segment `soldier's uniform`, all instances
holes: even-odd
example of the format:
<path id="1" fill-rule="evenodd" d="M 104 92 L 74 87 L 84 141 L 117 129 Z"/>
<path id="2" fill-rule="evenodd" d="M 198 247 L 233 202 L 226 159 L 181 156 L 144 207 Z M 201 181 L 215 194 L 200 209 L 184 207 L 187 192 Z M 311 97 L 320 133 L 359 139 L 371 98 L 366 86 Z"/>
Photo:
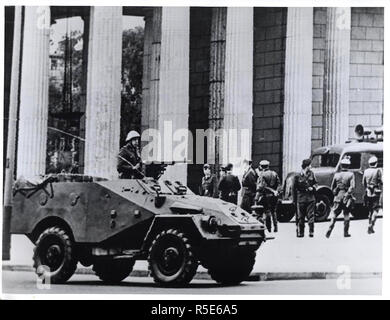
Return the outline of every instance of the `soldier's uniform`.
<path id="1" fill-rule="evenodd" d="M 230 203 L 237 204 L 238 198 L 238 192 L 241 188 L 241 186 L 238 177 L 234 175 L 229 171 L 231 170 L 227 170 L 226 175 L 222 176 L 218 184 L 218 189 L 220 193 L 220 199 Z"/>
<path id="2" fill-rule="evenodd" d="M 256 202 L 264 208 L 262 220 L 264 221 L 269 232 L 271 231 L 271 224 L 273 224 L 274 232 L 278 231 L 277 217 L 276 216 L 277 194 L 280 184 L 280 180 L 278 175 L 275 171 L 268 169 L 269 163 L 268 161 L 261 161 L 259 165 L 265 168 L 259 173 L 259 177 L 257 182 L 256 195 Z"/>
<path id="3" fill-rule="evenodd" d="M 129 143 L 128 143 L 120 149 L 118 156 L 117 166 L 117 170 L 121 179 L 139 179 L 143 178 L 142 169 L 142 163 L 139 149 L 134 147 Z M 133 139 L 139 138 L 139 134 L 134 131 L 130 131 L 125 142 L 129 142 Z M 135 168 L 138 164 L 138 169 Z"/>
<path id="4" fill-rule="evenodd" d="M 245 210 L 250 213 L 252 210 L 251 208 L 254 204 L 254 200 L 256 192 L 256 185 L 258 177 L 258 176 L 254 168 L 250 165 L 248 169 L 244 174 L 242 179 L 243 195 L 241 204 L 241 208 Z"/>
<path id="5" fill-rule="evenodd" d="M 298 174 L 294 177 L 293 188 L 293 194 L 294 202 L 297 206 L 297 237 L 304 237 L 305 222 L 305 218 L 307 217 L 309 228 L 309 234 L 311 238 L 314 234 L 314 222 L 315 218 L 314 213 L 316 200 L 315 197 L 315 187 L 317 183 L 313 172 L 309 169 L 308 171 L 303 170 Z M 311 162 L 309 158 L 303 161 L 302 167 L 308 163 L 308 167 Z"/>
<path id="6" fill-rule="evenodd" d="M 378 161 L 376 157 L 371 157 L 369 160 L 370 167 L 366 169 L 363 175 L 363 185 L 366 191 L 364 200 L 365 204 L 369 211 L 369 223 L 368 232 L 369 234 L 374 233 L 374 227 L 378 213 L 382 206 L 381 202 L 383 181 L 382 178 L 382 170 L 376 167 Z"/>
<path id="7" fill-rule="evenodd" d="M 348 171 L 348 167 L 350 164 L 350 159 L 345 159 L 341 160 L 342 171 L 336 173 L 332 182 L 331 188 L 335 196 L 331 214 L 331 223 L 325 237 L 329 238 L 336 222 L 336 218 L 343 212 L 344 218 L 344 237 L 350 237 L 349 231 L 350 219 L 350 214 L 353 208 L 354 202 L 353 192 L 355 187 L 355 178 L 353 172 Z"/>
<path id="8" fill-rule="evenodd" d="M 202 179 L 200 190 L 200 195 L 203 196 L 209 197 L 218 198 L 217 179 L 215 175 L 212 174 L 208 176 L 204 176 Z"/>

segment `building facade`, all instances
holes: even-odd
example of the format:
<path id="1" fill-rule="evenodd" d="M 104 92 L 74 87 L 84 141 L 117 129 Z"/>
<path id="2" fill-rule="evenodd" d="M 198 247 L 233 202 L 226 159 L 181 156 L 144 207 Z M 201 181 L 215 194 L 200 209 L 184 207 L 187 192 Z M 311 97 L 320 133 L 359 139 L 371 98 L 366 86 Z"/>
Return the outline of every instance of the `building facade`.
<path id="1" fill-rule="evenodd" d="M 6 56 L 21 57 L 9 65 L 16 74 L 11 74 L 6 83 L 6 110 L 12 102 L 18 109 L 16 176 L 28 176 L 46 173 L 49 73 L 49 24 L 60 17 L 79 16 L 84 20 L 84 45 L 85 109 L 83 115 L 83 170 L 86 174 L 116 178 L 116 155 L 119 149 L 122 33 L 122 15 L 143 16 L 145 21 L 141 129 L 162 129 L 166 121 L 171 121 L 172 130 L 187 129 L 195 135 L 197 129 L 245 129 L 250 131 L 246 142 L 249 146 L 241 157 L 255 160 L 268 159 L 274 169 L 282 175 L 299 168 L 301 160 L 309 156 L 313 148 L 326 144 L 343 142 L 354 135 L 354 126 L 361 124 L 368 129 L 374 129 L 383 125 L 384 8 L 268 8 L 230 7 L 226 8 L 196 7 L 26 7 L 13 9 L 14 23 L 7 26 L 15 33 L 6 48 Z M 186 182 L 195 192 L 202 174 L 202 164 L 177 164 L 167 170 L 167 176 Z M 215 148 L 217 164 L 227 163 L 230 158 Z M 13 79 L 18 85 L 9 85 Z"/>

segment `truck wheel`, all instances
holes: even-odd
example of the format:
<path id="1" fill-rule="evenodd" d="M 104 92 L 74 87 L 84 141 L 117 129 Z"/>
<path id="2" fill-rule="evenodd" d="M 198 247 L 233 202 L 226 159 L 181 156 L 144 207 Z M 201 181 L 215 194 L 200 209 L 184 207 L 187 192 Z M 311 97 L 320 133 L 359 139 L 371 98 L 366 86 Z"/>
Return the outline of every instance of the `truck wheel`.
<path id="1" fill-rule="evenodd" d="M 224 251 L 224 254 L 219 254 L 215 256 L 212 262 L 207 264 L 208 268 L 208 272 L 213 280 L 221 284 L 226 285 L 236 285 L 247 279 L 251 272 L 253 268 L 255 261 L 256 255 L 256 251 L 252 250 L 238 249 L 234 249 L 230 248 L 230 249 Z"/>
<path id="2" fill-rule="evenodd" d="M 75 272 L 77 265 L 77 261 L 74 248 L 74 244 L 69 234 L 64 230 L 58 227 L 51 227 L 42 232 L 37 241 L 35 246 L 33 258 L 34 262 L 34 267 L 38 275 L 44 279 L 49 279 L 53 284 L 66 282 Z"/>
<path id="3" fill-rule="evenodd" d="M 329 216 L 331 208 L 331 202 L 327 196 L 323 194 L 319 194 L 316 196 L 315 215 L 315 221 L 318 222 L 322 222 L 327 220 Z"/>
<path id="4" fill-rule="evenodd" d="M 155 282 L 165 285 L 174 286 L 179 286 L 187 284 L 192 280 L 196 272 L 198 266 L 198 262 L 194 254 L 193 248 L 185 235 L 176 229 L 169 229 L 158 234 L 150 246 L 148 259 L 150 272 Z"/>
<path id="5" fill-rule="evenodd" d="M 280 222 L 289 222 L 295 216 L 296 212 L 296 208 L 294 204 L 279 204 L 277 207 L 276 211 L 277 215 L 277 220 Z"/>
<path id="6" fill-rule="evenodd" d="M 96 261 L 93 265 L 93 270 L 98 277 L 103 281 L 111 284 L 115 284 L 120 282 L 129 276 L 132 270 L 136 260 L 130 259 L 117 259 L 119 260 L 107 259 L 102 258 Z"/>

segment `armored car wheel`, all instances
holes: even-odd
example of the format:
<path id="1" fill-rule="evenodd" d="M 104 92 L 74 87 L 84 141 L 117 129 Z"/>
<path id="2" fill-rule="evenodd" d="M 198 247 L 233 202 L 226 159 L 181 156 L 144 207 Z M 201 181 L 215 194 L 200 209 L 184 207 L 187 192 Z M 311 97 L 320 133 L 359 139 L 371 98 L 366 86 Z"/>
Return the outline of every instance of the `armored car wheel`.
<path id="1" fill-rule="evenodd" d="M 110 259 L 106 259 L 102 258 L 102 259 L 96 261 L 93 265 L 93 270 L 98 277 L 103 281 L 107 283 L 114 284 L 120 282 L 129 276 L 132 270 L 136 260 L 130 259 L 120 259 L 116 260 Z"/>
<path id="2" fill-rule="evenodd" d="M 213 259 L 207 263 L 208 272 L 213 280 L 221 284 L 226 285 L 236 285 L 247 279 L 251 272 L 253 268 L 255 261 L 256 253 L 254 250 L 250 249 L 239 248 L 235 249 L 231 248 L 227 248 L 226 250 L 222 250 L 219 254 L 215 255 Z"/>
<path id="3" fill-rule="evenodd" d="M 75 257 L 75 253 L 74 244 L 69 234 L 64 230 L 58 227 L 52 227 L 43 231 L 36 242 L 33 258 L 34 262 L 34 267 L 38 275 L 50 281 L 50 283 L 65 283 L 74 273 L 77 266 L 77 260 Z"/>
<path id="4" fill-rule="evenodd" d="M 156 283 L 171 286 L 180 286 L 189 283 L 195 275 L 198 266 L 198 262 L 194 254 L 193 249 L 187 237 L 179 231 L 175 229 L 170 229 L 160 232 L 155 238 L 150 247 L 148 259 L 150 272 Z"/>

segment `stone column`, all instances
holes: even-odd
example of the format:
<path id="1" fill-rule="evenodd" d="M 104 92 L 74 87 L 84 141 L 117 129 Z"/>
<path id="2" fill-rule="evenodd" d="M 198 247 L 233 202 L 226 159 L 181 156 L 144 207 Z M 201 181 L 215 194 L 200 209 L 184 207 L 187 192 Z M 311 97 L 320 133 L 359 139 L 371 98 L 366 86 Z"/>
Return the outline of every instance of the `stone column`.
<path id="1" fill-rule="evenodd" d="M 211 36 L 210 43 L 210 70 L 209 79 L 210 83 L 209 120 L 208 118 L 209 128 L 216 132 L 219 129 L 223 128 L 224 103 L 225 87 L 225 59 L 226 37 L 226 28 L 227 8 L 212 8 Z M 209 143 L 210 148 L 208 150 L 208 163 L 216 163 L 215 173 L 219 174 L 220 156 L 220 145 L 221 141 L 220 137 L 216 137 L 215 144 Z"/>
<path id="2" fill-rule="evenodd" d="M 312 79 L 313 35 L 313 8 L 295 8 L 289 7 L 287 17 L 287 27 L 285 61 L 284 116 L 283 139 L 283 176 L 292 171 L 299 171 L 302 160 L 310 156 L 311 148 L 311 128 L 312 106 Z"/>
<path id="3" fill-rule="evenodd" d="M 151 68 L 151 56 L 153 37 L 153 11 L 148 11 L 144 18 L 145 23 L 144 34 L 144 40 L 143 63 L 143 68 L 142 91 L 142 99 L 141 122 L 141 132 L 149 128 L 149 121 L 150 99 L 150 90 Z"/>
<path id="4" fill-rule="evenodd" d="M 175 160 L 179 161 L 188 159 L 188 145 L 181 135 L 188 133 L 189 97 L 189 7 L 162 7 L 161 35 L 161 51 L 159 93 L 159 103 L 158 124 L 163 140 L 162 156 L 165 161 Z M 187 166 L 184 164 L 178 164 L 168 168 L 164 177 L 174 180 L 178 180 L 185 184 L 187 179 Z M 174 150 L 180 146 L 184 147 L 183 152 L 175 156 Z"/>
<path id="5" fill-rule="evenodd" d="M 21 75 L 20 109 L 19 114 L 20 114 L 18 138 L 17 176 L 31 177 L 45 173 L 46 159 L 47 129 L 48 131 L 48 100 L 49 78 L 49 42 L 50 20 L 50 7 L 25 6 L 22 66 Z"/>
<path id="6" fill-rule="evenodd" d="M 252 117 L 253 109 L 252 105 L 253 89 L 253 8 L 228 7 L 227 12 L 226 35 L 225 85 L 224 118 L 224 129 L 228 130 L 233 129 L 237 129 L 237 133 L 230 137 L 227 144 L 225 138 L 223 142 L 224 146 L 223 162 L 234 162 L 235 165 L 240 165 L 243 158 L 251 158 L 252 128 Z M 235 143 L 236 139 L 237 145 Z"/>
<path id="7" fill-rule="evenodd" d="M 8 128 L 7 147 L 5 170 L 4 197 L 3 224 L 3 245 L 2 254 L 3 260 L 10 260 L 10 246 L 11 242 L 10 231 L 10 222 L 12 210 L 12 186 L 14 179 L 15 156 L 16 146 L 17 111 L 18 109 L 19 87 L 20 63 L 21 42 L 22 24 L 22 6 L 15 6 L 12 57 L 10 94 Z"/>
<path id="8" fill-rule="evenodd" d="M 144 64 L 144 72 L 147 71 L 146 80 L 144 75 L 144 80 L 147 83 L 144 85 L 146 96 L 146 100 L 143 100 L 142 124 L 144 129 L 158 129 L 159 92 L 160 72 L 161 37 L 161 22 L 162 8 L 158 7 L 152 9 L 149 15 L 145 17 L 145 44 L 148 48 L 146 52 L 148 58 L 143 60 L 148 64 L 147 68 Z M 147 143 L 149 136 L 144 136 L 145 141 L 142 142 L 143 145 Z M 150 159 L 154 161 L 158 159 Z"/>
<path id="9" fill-rule="evenodd" d="M 86 126 L 85 159 L 85 174 L 93 175 L 111 179 L 119 176 L 116 169 L 117 161 L 117 156 L 119 149 L 120 127 L 121 85 L 122 32 L 122 7 L 91 7 L 90 20 L 90 26 L 87 85 Z"/>
<path id="10" fill-rule="evenodd" d="M 349 125 L 349 77 L 350 55 L 351 10 L 351 8 L 333 8 L 327 8 L 326 42 L 325 51 L 324 95 L 324 99 L 323 122 L 324 126 L 323 133 L 323 145 L 343 143 L 348 139 Z"/>

